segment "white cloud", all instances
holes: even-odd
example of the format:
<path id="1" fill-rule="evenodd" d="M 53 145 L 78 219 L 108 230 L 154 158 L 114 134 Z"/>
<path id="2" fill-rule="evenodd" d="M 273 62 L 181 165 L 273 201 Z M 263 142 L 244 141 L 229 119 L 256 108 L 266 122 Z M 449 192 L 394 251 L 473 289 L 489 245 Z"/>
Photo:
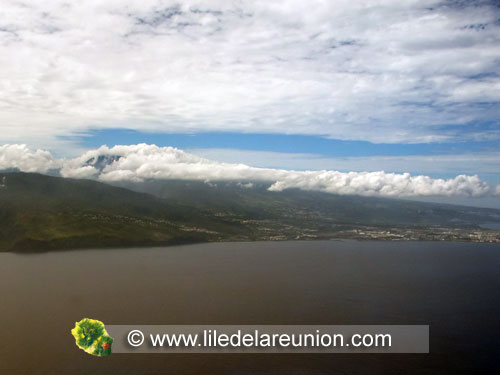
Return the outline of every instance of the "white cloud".
<path id="1" fill-rule="evenodd" d="M 129 146 L 117 146 L 110 148 L 103 146 L 98 149 L 89 151 L 77 158 L 69 160 L 54 160 L 48 152 L 38 150 L 34 152 L 21 145 L 11 145 L 0 147 L 0 158 L 3 168 L 17 167 L 22 170 L 43 171 L 44 165 L 61 165 L 61 173 L 64 177 L 81 178 L 95 178 L 105 182 L 122 181 L 142 181 L 148 179 L 179 179 L 209 181 L 232 180 L 245 183 L 252 181 L 267 181 L 271 183 L 269 190 L 276 191 L 292 188 L 327 192 L 337 194 L 352 194 L 370 196 L 401 197 L 441 196 L 449 197 L 458 196 L 481 197 L 492 193 L 491 187 L 477 176 L 460 175 L 451 179 L 436 179 L 426 176 L 413 176 L 408 173 L 362 172 L 340 172 L 331 170 L 313 171 L 300 171 L 253 167 L 243 164 L 226 163 L 209 160 L 171 147 L 160 147 L 153 145 L 140 144 Z"/>
<path id="2" fill-rule="evenodd" d="M 59 169 L 62 165 L 61 161 L 54 160 L 50 152 L 38 149 L 33 151 L 29 149 L 26 145 L 8 144 L 0 146 L 0 170 L 14 168 L 27 172 L 35 172 L 44 173 L 52 169 Z"/>
<path id="3" fill-rule="evenodd" d="M 269 189 L 273 191 L 280 191 L 290 188 L 297 188 L 305 190 L 317 190 L 337 194 L 351 194 L 371 196 L 401 197 L 418 196 L 481 196 L 486 194 L 490 191 L 490 187 L 476 176 L 460 175 L 452 179 L 433 179 L 427 176 L 412 176 L 408 173 L 399 174 L 380 172 L 353 172 L 345 173 L 333 171 L 305 171 L 303 172 L 291 172 L 277 181 Z"/>
<path id="4" fill-rule="evenodd" d="M 497 9 L 492 2 L 471 2 L 470 7 L 462 2 L 380 0 L 371 2 L 343 1 L 199 1 L 123 0 L 69 2 L 65 1 L 29 1 L 4 0 L 0 12 L 0 141 L 55 145 L 63 141 L 59 137 L 90 129 L 118 127 L 163 132 L 216 131 L 265 132 L 313 134 L 342 139 L 359 139 L 377 142 L 418 142 L 471 139 L 500 139 L 500 133 L 491 129 L 467 129 L 468 122 L 498 121 L 500 38 Z M 451 123 L 469 131 L 446 129 Z"/>

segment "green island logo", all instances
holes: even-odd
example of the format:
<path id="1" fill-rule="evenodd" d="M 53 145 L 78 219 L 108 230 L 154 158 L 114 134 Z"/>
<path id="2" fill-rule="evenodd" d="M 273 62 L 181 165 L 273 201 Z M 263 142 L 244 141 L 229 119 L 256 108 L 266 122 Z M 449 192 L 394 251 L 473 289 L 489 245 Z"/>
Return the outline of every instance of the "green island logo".
<path id="1" fill-rule="evenodd" d="M 75 339 L 77 346 L 89 354 L 100 357 L 112 355 L 111 347 L 113 343 L 113 338 L 109 336 L 105 328 L 105 326 L 101 321 L 92 319 L 85 318 L 78 322 L 75 323 L 75 328 L 72 329 L 71 332 Z"/>

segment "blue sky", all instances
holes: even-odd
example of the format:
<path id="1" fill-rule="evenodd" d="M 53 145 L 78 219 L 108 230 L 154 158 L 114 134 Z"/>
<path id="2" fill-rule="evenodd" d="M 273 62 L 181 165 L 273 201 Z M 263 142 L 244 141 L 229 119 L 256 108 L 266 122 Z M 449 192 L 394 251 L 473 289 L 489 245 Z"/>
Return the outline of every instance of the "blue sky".
<path id="1" fill-rule="evenodd" d="M 86 148 L 97 148 L 103 144 L 111 147 L 117 145 L 133 145 L 139 143 L 144 143 L 176 147 L 217 161 L 243 163 L 259 167 L 305 170 L 331 169 L 343 171 L 370 171 L 407 172 L 426 175 L 436 178 L 451 178 L 460 174 L 477 174 L 484 180 L 494 185 L 500 184 L 500 142 L 496 140 L 488 141 L 468 141 L 444 143 L 374 143 L 366 141 L 345 141 L 315 136 L 280 134 L 256 134 L 220 132 L 183 134 L 175 133 L 148 133 L 125 129 L 108 129 L 94 131 L 72 138 L 73 141 Z"/>
<path id="2" fill-rule="evenodd" d="M 145 133 L 134 130 L 120 129 L 95 130 L 84 136 L 76 137 L 78 142 L 83 146 L 91 148 L 96 148 L 104 144 L 111 146 L 123 144 L 128 145 L 140 143 L 150 143 L 162 146 L 171 146 L 184 149 L 203 148 L 215 148 L 269 151 L 288 153 L 306 153 L 321 154 L 327 156 L 369 156 L 378 155 L 393 156 L 454 154 L 467 150 L 471 152 L 494 151 L 500 149 L 500 141 L 468 141 L 449 143 L 417 143 L 413 144 L 399 143 L 373 143 L 366 141 L 346 141 L 315 136 L 280 134 L 265 134 L 217 132 L 205 133 L 201 132 L 190 134 L 166 133 Z"/>
<path id="3" fill-rule="evenodd" d="M 387 0 L 369 2 L 341 0 L 333 2 L 316 0 L 234 1 L 109 0 L 105 2 L 21 1 L 7 0 L 0 10 L 0 144 L 26 144 L 31 150 L 44 149 L 61 158 L 71 158 L 97 147 L 143 143 L 177 147 L 195 155 L 221 162 L 282 169 L 409 173 L 448 179 L 461 174 L 477 175 L 495 190 L 500 181 L 500 8 L 495 1 Z M 11 158 L 3 155 L 4 164 Z"/>

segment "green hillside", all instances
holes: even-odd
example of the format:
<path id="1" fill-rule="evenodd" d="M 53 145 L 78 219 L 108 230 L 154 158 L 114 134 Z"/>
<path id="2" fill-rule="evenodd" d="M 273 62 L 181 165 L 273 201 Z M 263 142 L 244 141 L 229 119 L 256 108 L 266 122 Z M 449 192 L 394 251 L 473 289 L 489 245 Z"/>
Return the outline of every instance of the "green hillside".
<path id="1" fill-rule="evenodd" d="M 5 186 L 0 189 L 0 249 L 4 251 L 9 250 L 42 250 L 72 248 L 121 246 L 140 246 L 211 241 L 220 237 L 217 231 L 221 231 L 228 235 L 239 230 L 235 225 L 225 223 L 215 217 L 202 217 L 191 207 L 170 203 L 152 196 L 87 180 L 66 179 L 36 174 L 18 173 L 0 174 L 0 180 L 5 176 Z"/>
<path id="2" fill-rule="evenodd" d="M 229 216 L 241 216 L 256 219 L 270 219 L 294 223 L 301 219 L 306 224 L 312 220 L 316 224 L 323 223 L 371 225 L 378 226 L 415 226 L 474 227 L 487 221 L 500 221 L 500 210 L 441 204 L 419 202 L 395 199 L 339 195 L 294 189 L 285 190 L 281 192 L 268 191 L 269 183 L 252 183 L 251 189 L 235 182 L 216 182 L 209 184 L 199 181 L 161 180 L 154 180 L 138 183 L 125 182 L 116 185 L 136 191 L 151 194 L 171 202 L 179 202 L 209 210 L 217 210 Z"/>
<path id="3" fill-rule="evenodd" d="M 500 241 L 500 236 L 497 231 L 479 229 L 479 223 L 500 222 L 500 211 L 398 200 L 336 195 L 295 190 L 272 192 L 267 190 L 268 184 L 263 183 L 246 186 L 232 182 L 221 182 L 210 184 L 194 181 L 151 181 L 140 183 L 126 183 L 119 187 L 88 180 L 78 180 L 27 173 L 0 173 L 0 251 L 39 251 L 61 249 L 165 245 L 198 242 L 219 241 L 349 238 L 366 239 L 402 239 Z"/>

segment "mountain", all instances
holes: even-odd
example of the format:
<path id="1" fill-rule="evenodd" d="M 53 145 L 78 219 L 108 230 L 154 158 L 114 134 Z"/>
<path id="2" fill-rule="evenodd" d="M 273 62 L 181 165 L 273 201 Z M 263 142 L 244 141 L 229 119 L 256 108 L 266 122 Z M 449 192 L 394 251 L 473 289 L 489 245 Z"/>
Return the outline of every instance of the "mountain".
<path id="1" fill-rule="evenodd" d="M 434 225 L 450 227 L 474 227 L 487 221 L 495 222 L 500 219 L 500 210 L 468 207 L 464 206 L 420 202 L 396 199 L 341 195 L 295 189 L 290 189 L 279 192 L 267 190 L 272 183 L 253 182 L 245 183 L 226 181 L 209 183 L 198 181 L 172 180 L 151 180 L 139 183 L 129 182 L 114 183 L 115 185 L 139 192 L 146 193 L 168 200 L 207 209 L 215 209 L 229 216 L 247 216 L 251 218 L 264 218 L 276 220 L 284 220 L 291 219 L 294 223 L 298 220 L 320 220 L 326 223 L 386 226 L 427 226 Z"/>
<path id="2" fill-rule="evenodd" d="M 143 246 L 198 242 L 220 240 L 219 231 L 230 237 L 241 230 L 237 226 L 223 222 L 216 217 L 205 217 L 191 207 L 168 202 L 147 194 L 139 193 L 93 181 L 68 179 L 37 174 L 21 173 L 0 174 L 1 185 L 0 190 L 0 250 L 43 250 L 73 248 L 121 246 Z"/>
<path id="3" fill-rule="evenodd" d="M 269 184 L 224 182 L 210 183 L 195 181 L 148 181 L 141 183 L 123 183 L 111 185 L 89 180 L 79 180 L 27 173 L 0 173 L 0 251 L 38 251 L 70 248 L 147 246 L 216 241 L 346 238 L 369 239 L 500 241 L 500 232 L 479 228 L 480 223 L 500 223 L 500 210 L 445 205 L 398 200 L 353 196 L 344 196 L 296 190 L 277 192 L 267 191 Z"/>

